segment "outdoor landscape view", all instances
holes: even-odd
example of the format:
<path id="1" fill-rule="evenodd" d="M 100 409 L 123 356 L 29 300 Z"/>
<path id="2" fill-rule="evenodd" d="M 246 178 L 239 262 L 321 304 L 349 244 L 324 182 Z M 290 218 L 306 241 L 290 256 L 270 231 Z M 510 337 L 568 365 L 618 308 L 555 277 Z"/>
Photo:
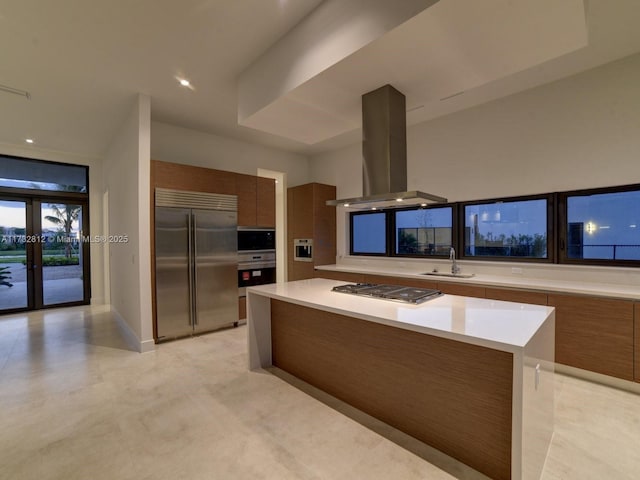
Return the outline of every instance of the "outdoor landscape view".
<path id="1" fill-rule="evenodd" d="M 0 310 L 28 307 L 27 280 L 31 265 L 42 265 L 42 305 L 51 305 L 83 300 L 82 265 L 82 251 L 79 240 L 82 210 L 80 205 L 49 203 L 42 204 L 40 222 L 42 227 L 40 232 L 26 232 L 26 204 L 22 201 L 0 201 Z M 34 244 L 34 255 L 28 259 L 27 251 L 30 244 Z M 40 258 L 34 258 L 40 246 L 43 252 Z"/>

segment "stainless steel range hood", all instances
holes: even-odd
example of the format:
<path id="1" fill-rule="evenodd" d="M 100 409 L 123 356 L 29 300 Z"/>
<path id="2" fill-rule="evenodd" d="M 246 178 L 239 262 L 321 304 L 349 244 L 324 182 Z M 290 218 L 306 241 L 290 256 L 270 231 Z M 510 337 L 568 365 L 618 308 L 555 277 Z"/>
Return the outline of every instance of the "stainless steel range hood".
<path id="1" fill-rule="evenodd" d="M 378 208 L 420 205 L 425 206 L 430 203 L 446 203 L 447 199 L 439 196 L 419 191 L 407 191 L 406 108 L 405 96 L 389 84 L 362 96 L 363 138 L 362 152 L 363 156 L 363 197 L 341 199 L 326 201 L 327 205 L 335 206 L 339 205 L 358 208 Z"/>

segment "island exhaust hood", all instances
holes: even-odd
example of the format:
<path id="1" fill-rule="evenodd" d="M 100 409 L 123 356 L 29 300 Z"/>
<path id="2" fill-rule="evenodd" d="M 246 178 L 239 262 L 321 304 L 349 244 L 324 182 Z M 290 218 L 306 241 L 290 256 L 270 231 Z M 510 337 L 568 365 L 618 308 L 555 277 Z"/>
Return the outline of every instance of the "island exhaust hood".
<path id="1" fill-rule="evenodd" d="M 419 191 L 407 191 L 406 105 L 405 96 L 390 85 L 386 85 L 362 96 L 363 140 L 362 150 L 363 160 L 363 197 L 340 199 L 327 201 L 326 205 L 369 209 L 420 205 L 425 206 L 430 203 L 447 203 L 447 199 L 439 196 Z"/>

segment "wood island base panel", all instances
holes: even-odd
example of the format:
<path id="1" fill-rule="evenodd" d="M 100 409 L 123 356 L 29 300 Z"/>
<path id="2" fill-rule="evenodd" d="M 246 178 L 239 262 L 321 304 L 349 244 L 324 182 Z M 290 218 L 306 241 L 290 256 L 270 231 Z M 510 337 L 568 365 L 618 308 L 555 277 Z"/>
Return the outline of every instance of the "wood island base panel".
<path id="1" fill-rule="evenodd" d="M 540 479 L 553 431 L 554 385 L 554 309 L 549 307 L 466 297 L 446 294 L 419 305 L 412 305 L 339 293 L 330 290 L 341 283 L 322 278 L 247 288 L 249 370 L 274 366 L 456 459 L 493 479 Z"/>
<path id="2" fill-rule="evenodd" d="M 512 354 L 391 327 L 271 299 L 271 324 L 273 365 L 457 459 L 494 479 L 510 479 L 512 380 Z"/>

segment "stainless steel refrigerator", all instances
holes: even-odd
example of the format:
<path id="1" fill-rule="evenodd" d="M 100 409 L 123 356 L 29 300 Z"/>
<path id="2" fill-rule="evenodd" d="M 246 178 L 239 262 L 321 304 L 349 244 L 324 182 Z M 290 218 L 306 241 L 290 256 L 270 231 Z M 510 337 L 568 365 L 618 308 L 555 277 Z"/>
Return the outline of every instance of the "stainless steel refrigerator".
<path id="1" fill-rule="evenodd" d="M 237 252 L 237 196 L 156 189 L 155 224 L 155 255 L 157 339 L 161 341 L 206 332 L 237 323 L 238 319 Z"/>

